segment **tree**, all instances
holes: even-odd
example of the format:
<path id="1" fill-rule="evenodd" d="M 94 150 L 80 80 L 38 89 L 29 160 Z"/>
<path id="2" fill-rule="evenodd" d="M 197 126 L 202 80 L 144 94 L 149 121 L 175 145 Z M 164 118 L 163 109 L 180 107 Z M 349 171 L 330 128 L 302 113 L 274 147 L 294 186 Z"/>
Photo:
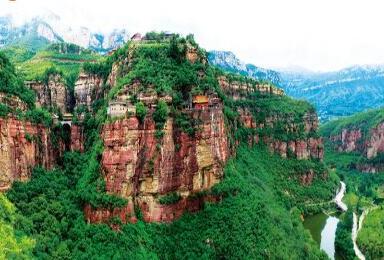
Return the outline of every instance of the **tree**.
<path id="1" fill-rule="evenodd" d="M 160 100 L 157 105 L 155 112 L 153 114 L 153 118 L 156 124 L 156 128 L 161 129 L 163 129 L 165 123 L 167 119 L 169 111 L 168 107 L 165 101 L 161 100 Z"/>
<path id="2" fill-rule="evenodd" d="M 145 117 L 147 113 L 147 110 L 146 106 L 141 102 L 137 102 L 135 106 L 136 106 L 136 115 L 140 122 L 143 122 Z"/>

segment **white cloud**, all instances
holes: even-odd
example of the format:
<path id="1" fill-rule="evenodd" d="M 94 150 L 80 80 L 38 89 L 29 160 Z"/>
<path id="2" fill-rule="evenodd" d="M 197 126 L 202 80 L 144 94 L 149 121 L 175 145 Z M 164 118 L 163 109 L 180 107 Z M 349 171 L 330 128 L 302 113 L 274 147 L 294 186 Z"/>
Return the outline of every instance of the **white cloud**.
<path id="1" fill-rule="evenodd" d="M 0 0 L 0 14 L 11 13 L 15 14 L 22 20 L 49 10 L 61 16 L 68 24 L 85 26 L 98 30 L 109 30 L 113 28 L 127 28 L 130 32 L 156 30 L 167 30 L 176 31 L 184 34 L 193 33 L 201 45 L 207 49 L 231 50 L 248 63 L 269 67 L 281 67 L 296 65 L 315 70 L 331 70 L 355 64 L 371 64 L 384 63 L 384 35 L 381 31 L 381 27 L 384 23 L 382 12 L 384 5 L 381 0 L 255 0 L 219 1 L 143 0 L 139 1 L 115 0 L 98 1 L 94 0 L 17 0 L 13 2 L 6 0 Z"/>

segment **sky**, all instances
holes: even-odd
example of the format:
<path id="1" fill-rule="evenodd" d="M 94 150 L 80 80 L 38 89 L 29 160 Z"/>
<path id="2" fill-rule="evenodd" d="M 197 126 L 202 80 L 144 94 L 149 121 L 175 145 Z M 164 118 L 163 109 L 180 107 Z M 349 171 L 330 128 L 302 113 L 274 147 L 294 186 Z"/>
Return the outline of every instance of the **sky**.
<path id="1" fill-rule="evenodd" d="M 137 1 L 121 0 L 20 0 L 14 1 L 0 0 L 0 15 L 11 14 L 16 17 L 19 23 L 32 17 L 43 13 L 52 12 L 60 16 L 66 24 L 73 26 L 85 26 L 93 30 L 106 32 L 115 28 L 125 28 L 132 33 L 139 32 L 143 33 L 154 30 L 164 30 L 176 32 L 185 35 L 193 33 L 200 46 L 208 50 L 228 50 L 233 52 L 243 61 L 267 68 L 303 68 L 315 71 L 329 71 L 360 64 L 384 64 L 384 35 L 382 27 L 384 23 L 384 1 L 380 0 L 242 0 L 195 0 L 191 1 L 175 0 L 141 0 Z"/>

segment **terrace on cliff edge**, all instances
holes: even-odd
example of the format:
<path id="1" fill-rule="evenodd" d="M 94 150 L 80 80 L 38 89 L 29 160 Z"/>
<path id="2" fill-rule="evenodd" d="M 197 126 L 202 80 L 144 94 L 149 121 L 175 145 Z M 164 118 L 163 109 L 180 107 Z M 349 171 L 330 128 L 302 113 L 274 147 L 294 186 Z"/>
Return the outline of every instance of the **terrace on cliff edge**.
<path id="1" fill-rule="evenodd" d="M 74 81 L 69 84 L 60 68 L 48 68 L 44 73 L 43 80 L 29 81 L 25 87 L 5 56 L 1 55 L 2 81 L 12 79 L 13 84 L 3 84 L 0 89 L 2 101 L 0 127 L 0 168 L 5 170 L 0 173 L 0 185 L 6 196 L 16 207 L 16 217 L 7 217 L 0 220 L 15 227 L 15 231 L 34 240 L 21 251 L 27 256 L 83 258 L 97 256 L 103 258 L 181 258 L 255 257 L 278 258 L 326 258 L 303 228 L 299 216 L 333 206 L 331 201 L 338 184 L 338 178 L 322 164 L 324 147 L 318 132 L 317 114 L 309 103 L 288 98 L 282 90 L 268 83 L 224 72 L 208 65 L 205 51 L 198 46 L 191 35 L 184 38 L 174 35 L 162 38 L 162 34 L 150 33 L 143 39 L 131 41 L 108 56 L 89 63 L 82 63 Z M 63 114 L 70 112 L 73 116 L 70 124 L 63 123 Z M 146 222 L 165 222 L 168 224 L 150 224 Z"/>

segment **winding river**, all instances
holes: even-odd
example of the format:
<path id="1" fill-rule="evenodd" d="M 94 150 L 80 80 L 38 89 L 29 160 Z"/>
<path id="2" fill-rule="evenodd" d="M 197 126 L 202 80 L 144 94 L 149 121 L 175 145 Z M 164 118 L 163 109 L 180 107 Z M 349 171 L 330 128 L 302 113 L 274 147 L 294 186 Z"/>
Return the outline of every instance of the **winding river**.
<path id="1" fill-rule="evenodd" d="M 335 241 L 337 225 L 339 222 L 337 215 L 333 216 L 328 215 L 324 213 L 319 213 L 314 215 L 306 217 L 303 224 L 305 228 L 309 230 L 314 240 L 319 244 L 321 249 L 325 251 L 328 256 L 332 259 L 342 259 L 338 253 L 335 249 Z M 342 197 L 343 199 L 346 190 L 346 186 L 344 182 L 340 182 L 340 188 L 335 196 L 334 201 L 339 209 L 343 211 L 347 211 L 347 205 L 342 202 Z"/>
<path id="2" fill-rule="evenodd" d="M 339 221 L 338 216 L 329 216 L 324 213 L 319 213 L 314 215 L 306 217 L 304 221 L 304 227 L 309 230 L 314 240 L 319 244 L 321 249 L 325 251 L 328 256 L 332 259 L 341 259 L 339 255 L 335 249 L 335 240 L 337 225 Z"/>

